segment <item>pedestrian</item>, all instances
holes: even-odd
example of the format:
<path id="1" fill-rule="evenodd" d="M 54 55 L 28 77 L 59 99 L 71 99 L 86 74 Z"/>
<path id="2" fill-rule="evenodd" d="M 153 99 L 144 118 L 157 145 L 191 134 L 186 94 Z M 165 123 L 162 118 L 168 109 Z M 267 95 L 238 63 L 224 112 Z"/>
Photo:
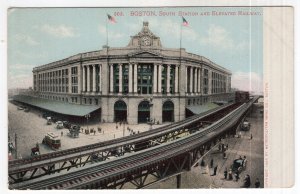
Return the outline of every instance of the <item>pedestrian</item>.
<path id="1" fill-rule="evenodd" d="M 205 166 L 205 162 L 202 158 L 200 165 L 200 166 L 204 167 Z"/>
<path id="2" fill-rule="evenodd" d="M 224 144 L 222 142 L 221 149 L 223 153 L 225 150 Z"/>
<path id="3" fill-rule="evenodd" d="M 230 149 L 229 148 L 228 144 L 226 144 L 226 150 Z"/>
<path id="4" fill-rule="evenodd" d="M 213 175 L 211 176 L 215 176 L 217 172 L 218 165 L 217 164 L 214 168 Z"/>
<path id="5" fill-rule="evenodd" d="M 250 176 L 247 174 L 244 179 L 244 186 L 245 188 L 249 188 L 251 185 Z"/>
<path id="6" fill-rule="evenodd" d="M 260 188 L 260 182 L 258 178 L 257 178 L 255 182 L 255 188 Z"/>
<path id="7" fill-rule="evenodd" d="M 237 182 L 238 182 L 238 181 L 240 177 L 239 178 L 239 173 L 238 170 L 235 174 L 235 178 Z"/>
<path id="8" fill-rule="evenodd" d="M 233 179 L 232 173 L 232 169 L 229 169 L 228 175 L 228 179 L 231 180 Z"/>
<path id="9" fill-rule="evenodd" d="M 250 136 L 250 140 L 252 140 L 253 136 L 251 132 Z"/>
<path id="10" fill-rule="evenodd" d="M 116 125 L 116 129 L 118 129 L 118 125 Z"/>
<path id="11" fill-rule="evenodd" d="M 223 159 L 227 159 L 225 150 L 223 153 Z"/>
<path id="12" fill-rule="evenodd" d="M 224 179 L 227 179 L 228 172 L 226 167 L 225 169 L 224 174 Z"/>
<path id="13" fill-rule="evenodd" d="M 63 136 L 63 131 L 61 131 L 61 136 Z"/>
<path id="14" fill-rule="evenodd" d="M 208 165 L 207 163 L 205 170 L 205 172 L 201 174 L 209 174 L 210 172 L 210 170 Z"/>
<path id="15" fill-rule="evenodd" d="M 213 168 L 213 163 L 214 165 L 213 157 L 210 162 L 210 168 Z"/>
<path id="16" fill-rule="evenodd" d="M 246 156 L 244 156 L 243 161 L 243 168 L 246 169 L 247 161 Z"/>
<path id="17" fill-rule="evenodd" d="M 221 144 L 218 145 L 218 150 L 221 151 Z"/>

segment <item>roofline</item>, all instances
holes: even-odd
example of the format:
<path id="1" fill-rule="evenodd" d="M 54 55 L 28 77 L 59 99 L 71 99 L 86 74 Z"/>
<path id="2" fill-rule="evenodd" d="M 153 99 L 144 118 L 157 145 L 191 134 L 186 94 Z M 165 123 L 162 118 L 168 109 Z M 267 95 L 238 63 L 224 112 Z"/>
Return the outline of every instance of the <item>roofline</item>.
<path id="1" fill-rule="evenodd" d="M 91 51 L 87 52 L 79 53 L 63 59 L 49 63 L 35 67 L 33 69 L 33 73 L 40 70 L 44 70 L 44 68 L 48 69 L 49 68 L 58 66 L 58 67 L 72 63 L 81 62 L 83 61 L 81 60 L 87 60 L 90 58 L 102 59 L 106 59 L 114 55 L 101 54 L 101 52 L 105 52 L 106 54 L 106 49 L 102 49 L 102 50 Z M 185 48 L 172 48 L 156 47 L 152 47 L 150 48 L 146 47 L 144 47 L 148 49 L 143 50 L 146 51 L 156 50 L 163 51 L 176 51 L 180 52 L 180 50 L 185 52 L 181 55 L 185 54 L 190 55 L 187 57 L 182 55 L 182 59 L 193 60 L 199 61 L 201 63 L 205 62 L 209 65 L 211 65 L 218 69 L 222 71 L 224 71 L 229 74 L 232 74 L 231 70 L 229 70 L 215 63 L 209 59 L 203 56 L 196 54 L 188 52 L 186 52 Z M 139 47 L 110 47 L 112 48 L 108 48 L 108 53 L 109 51 L 118 50 L 139 50 L 144 51 Z M 170 57 L 167 55 L 165 55 L 161 53 L 161 57 Z M 128 57 L 128 54 L 122 54 L 118 56 L 123 56 Z M 173 55 L 174 57 L 178 57 L 179 59 L 179 56 Z"/>

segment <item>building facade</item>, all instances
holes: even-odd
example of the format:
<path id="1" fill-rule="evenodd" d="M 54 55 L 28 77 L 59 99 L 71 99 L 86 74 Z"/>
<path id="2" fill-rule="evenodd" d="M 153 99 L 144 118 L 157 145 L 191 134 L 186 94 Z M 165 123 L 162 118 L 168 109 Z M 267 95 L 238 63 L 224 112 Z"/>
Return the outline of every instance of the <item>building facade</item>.
<path id="1" fill-rule="evenodd" d="M 77 104 L 99 106 L 101 113 L 99 116 L 103 122 L 113 122 L 125 120 L 132 124 L 152 121 L 157 123 L 178 121 L 185 118 L 185 108 L 192 105 L 196 106 L 219 100 L 226 101 L 230 97 L 231 79 L 231 72 L 202 56 L 186 52 L 184 48 L 178 49 L 163 48 L 160 39 L 150 31 L 148 22 L 144 22 L 142 29 L 139 33 L 131 37 L 129 44 L 125 47 L 117 48 L 111 48 L 104 46 L 102 50 L 78 54 L 65 59 L 33 68 L 33 88 L 39 97 L 53 100 L 57 100 Z"/>

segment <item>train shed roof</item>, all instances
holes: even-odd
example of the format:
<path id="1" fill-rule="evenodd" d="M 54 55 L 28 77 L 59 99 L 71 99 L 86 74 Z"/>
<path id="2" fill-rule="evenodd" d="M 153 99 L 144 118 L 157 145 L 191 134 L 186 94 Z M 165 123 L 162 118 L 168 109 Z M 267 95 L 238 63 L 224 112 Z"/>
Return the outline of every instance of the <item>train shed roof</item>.
<path id="1" fill-rule="evenodd" d="M 33 106 L 37 107 L 53 112 L 66 115 L 75 116 L 84 116 L 100 108 L 101 107 L 96 106 L 84 105 L 72 104 L 65 102 L 49 100 L 50 99 L 45 99 L 37 97 L 22 95 L 17 95 L 13 97 L 13 100 L 23 103 Z"/>

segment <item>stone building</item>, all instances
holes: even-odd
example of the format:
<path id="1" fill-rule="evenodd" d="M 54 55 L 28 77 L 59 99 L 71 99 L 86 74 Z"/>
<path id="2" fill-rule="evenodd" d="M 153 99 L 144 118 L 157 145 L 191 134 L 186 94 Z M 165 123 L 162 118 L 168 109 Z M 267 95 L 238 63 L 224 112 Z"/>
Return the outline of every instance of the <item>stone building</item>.
<path id="1" fill-rule="evenodd" d="M 129 43 L 126 47 L 114 48 L 110 48 L 106 46 L 101 50 L 78 54 L 62 60 L 33 68 L 34 90 L 40 98 L 59 101 L 63 101 L 67 103 L 93 106 L 97 106 L 101 109 L 99 117 L 103 122 L 113 122 L 125 120 L 132 124 L 152 121 L 157 123 L 178 121 L 185 118 L 185 111 L 188 106 L 199 106 L 216 101 L 228 101 L 230 97 L 231 79 L 231 72 L 202 56 L 186 52 L 184 48 L 164 48 L 161 43 L 160 38 L 150 31 L 148 22 L 144 22 L 142 29 L 139 33 L 131 37 Z"/>

